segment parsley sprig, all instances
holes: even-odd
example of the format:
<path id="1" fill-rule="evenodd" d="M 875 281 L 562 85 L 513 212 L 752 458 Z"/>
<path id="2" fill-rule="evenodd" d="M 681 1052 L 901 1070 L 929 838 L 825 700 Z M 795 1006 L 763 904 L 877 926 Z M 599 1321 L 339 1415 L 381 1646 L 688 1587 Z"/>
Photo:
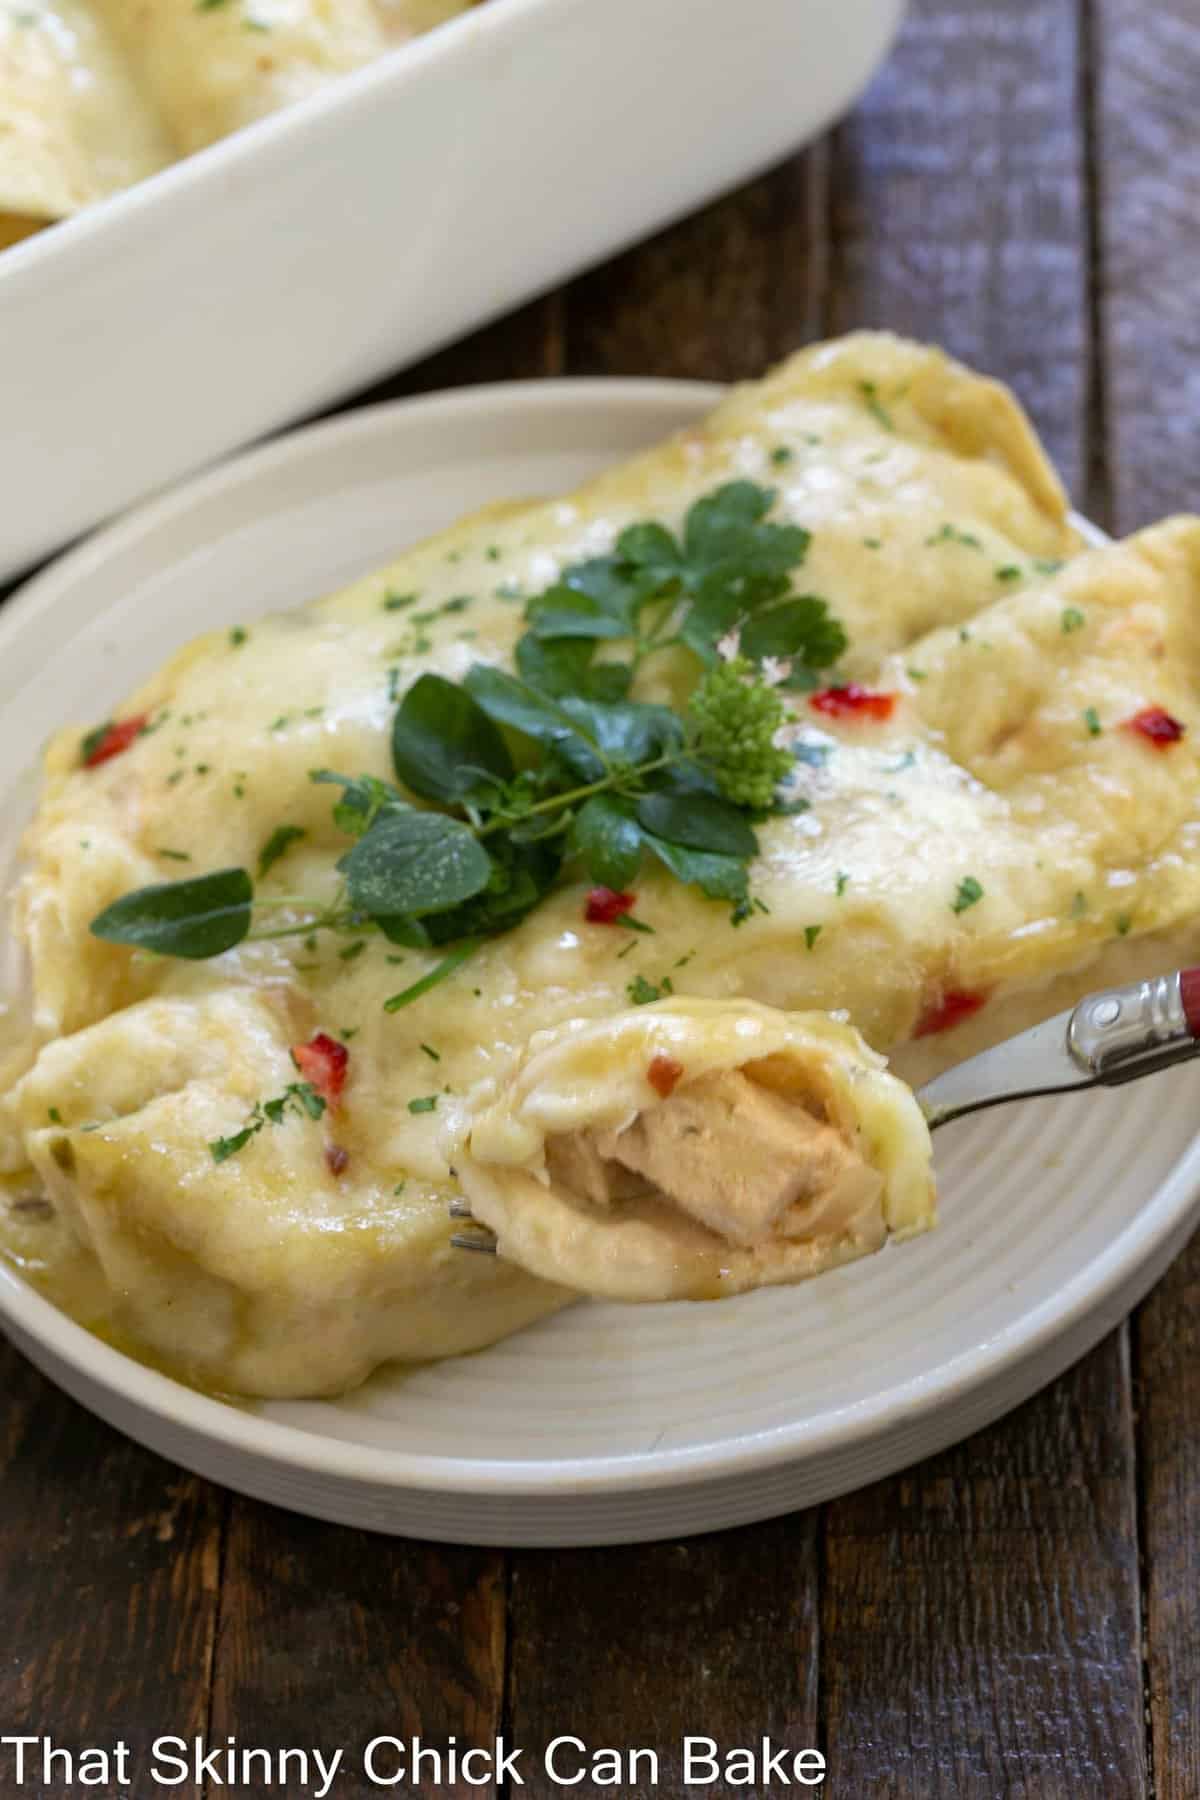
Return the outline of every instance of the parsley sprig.
<path id="1" fill-rule="evenodd" d="M 759 663 L 770 656 L 779 685 L 803 689 L 844 652 L 846 636 L 821 599 L 792 594 L 792 577 L 807 553 L 809 533 L 768 519 L 775 494 L 750 482 L 733 482 L 694 503 L 679 538 L 656 522 L 625 529 L 611 554 L 571 565 L 526 607 L 527 628 L 515 649 L 516 674 L 476 663 L 460 684 L 427 672 L 405 693 L 394 713 L 391 748 L 395 774 L 426 806 L 414 806 L 399 787 L 373 776 L 315 770 L 311 780 L 338 788 L 333 822 L 352 842 L 336 864 L 342 881 L 332 903 L 320 907 L 295 896 L 256 898 L 248 871 L 238 868 L 125 894 L 91 923 L 96 937 L 185 958 L 210 958 L 247 939 L 375 929 L 392 943 L 422 948 L 456 946 L 432 971 L 387 1003 L 391 1011 L 425 993 L 488 938 L 519 923 L 569 868 L 618 891 L 629 886 L 647 855 L 705 895 L 748 907 L 748 865 L 758 850 L 754 821 L 771 812 L 792 759 L 773 742 L 787 714 L 777 685 L 765 681 Z M 634 677 L 649 657 L 681 646 L 699 659 L 700 678 L 683 712 L 629 698 Z M 298 828 L 284 826 L 264 847 L 260 874 L 294 841 Z M 258 913 L 273 906 L 303 915 L 251 931 Z M 728 658 L 729 635 L 736 634 L 739 655 Z"/>

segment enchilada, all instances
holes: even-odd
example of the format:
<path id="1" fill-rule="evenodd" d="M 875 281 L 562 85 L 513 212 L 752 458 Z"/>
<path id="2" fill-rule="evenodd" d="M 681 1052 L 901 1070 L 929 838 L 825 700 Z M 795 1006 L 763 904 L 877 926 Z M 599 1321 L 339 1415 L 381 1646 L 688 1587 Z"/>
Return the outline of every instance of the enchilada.
<path id="1" fill-rule="evenodd" d="M 560 502 L 501 508 L 458 527 L 327 603 L 193 644 L 109 721 L 54 742 L 17 908 L 33 971 L 33 1021 L 6 1109 L 11 1189 L 48 1194 L 65 1236 L 95 1260 L 112 1317 L 148 1351 L 213 1386 L 273 1394 L 337 1391 L 386 1358 L 447 1354 L 499 1336 L 597 1284 L 567 1237 L 531 1270 L 451 1249 L 448 1202 L 491 1186 L 503 1244 L 512 1170 L 540 1182 L 547 1208 L 576 1206 L 532 1148 L 481 1128 L 511 1108 L 529 1058 L 581 1033 L 591 1046 L 597 1128 L 628 1067 L 626 1050 L 664 1017 L 725 1044 L 767 1013 L 788 1073 L 783 1094 L 734 1055 L 691 1074 L 731 1078 L 702 1094 L 737 1118 L 752 1105 L 803 1174 L 826 1167 L 829 1183 L 763 1191 L 738 1282 L 713 1282 L 729 1232 L 748 1234 L 719 1192 L 695 1194 L 688 1232 L 710 1232 L 695 1282 L 669 1276 L 679 1194 L 653 1193 L 662 1292 L 714 1292 L 807 1274 L 931 1222 L 926 1145 L 907 1096 L 880 1071 L 874 1053 L 916 1036 L 921 1043 L 1091 971 L 1109 947 L 1180 926 L 1193 914 L 1196 524 L 1178 521 L 1114 551 L 1078 556 L 1060 487 L 1012 399 L 932 350 L 866 334 L 803 353 L 760 385 L 736 392 L 706 424 Z M 500 812 L 482 788 L 450 788 L 413 716 L 423 680 L 496 703 L 513 666 L 591 732 L 614 724 L 611 676 L 625 650 L 604 607 L 635 586 L 658 621 L 641 650 L 621 728 L 690 717 L 696 692 L 740 687 L 784 711 L 771 748 L 774 791 L 736 804 L 753 839 L 736 889 L 660 786 L 630 799 L 641 836 L 625 887 L 597 882 L 587 847 L 560 845 L 549 881 L 507 916 L 433 908 L 423 923 L 343 910 L 341 883 L 383 879 L 361 845 L 402 852 L 406 880 L 429 831 L 453 839 L 452 887 Z M 178 938 L 128 936 L 131 900 L 244 870 L 256 929 L 224 941 L 244 902 L 225 894 L 183 956 L 152 954 Z M 514 755 L 512 781 L 540 779 L 536 742 L 501 704 L 494 734 L 472 717 L 456 767 Z M 624 1122 L 646 1140 L 601 1157 L 661 1190 L 662 1154 L 637 1114 Z M 728 796 L 691 794 L 690 812 L 731 833 Z M 833 1191 L 847 1208 L 789 1215 L 784 1258 L 773 1241 L 785 1213 Z M 584 778 L 571 777 L 623 799 L 629 771 Z M 746 772 L 727 746 L 720 774 L 744 797 Z M 804 1016 L 846 1011 L 872 1050 L 839 1025 Z M 555 670 L 592 694 L 544 692 Z M 851 1096 L 888 1111 L 890 1138 Z M 690 639 L 671 635 L 685 596 Z M 559 721 L 558 750 L 581 754 Z"/>
<path id="2" fill-rule="evenodd" d="M 464 10 L 473 0 L 0 0 L 0 249 L 132 184 L 249 123 L 314 91 Z"/>

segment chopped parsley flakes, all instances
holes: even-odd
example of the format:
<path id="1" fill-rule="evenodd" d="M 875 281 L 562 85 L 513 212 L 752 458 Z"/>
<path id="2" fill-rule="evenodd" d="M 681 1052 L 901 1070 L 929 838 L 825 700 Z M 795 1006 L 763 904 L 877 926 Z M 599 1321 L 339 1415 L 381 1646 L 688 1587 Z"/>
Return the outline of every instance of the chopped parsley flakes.
<path id="1" fill-rule="evenodd" d="M 258 873 L 261 878 L 281 859 L 292 845 L 307 835 L 305 828 L 290 824 L 282 824 L 273 831 L 260 852 L 258 860 Z"/>
<path id="2" fill-rule="evenodd" d="M 648 1004 L 673 993 L 673 984 L 669 976 L 664 976 L 659 984 L 652 983 L 643 975 L 639 973 L 627 986 L 627 993 L 632 1003 L 636 1005 Z"/>
<path id="3" fill-rule="evenodd" d="M 926 544 L 930 546 L 950 542 L 978 550 L 983 548 L 981 540 L 974 534 L 963 530 L 950 522 L 942 524 L 941 529 L 926 539 Z"/>
<path id="4" fill-rule="evenodd" d="M 983 898 L 984 890 L 980 882 L 974 876 L 966 876 L 959 882 L 951 909 L 957 916 L 976 904 Z"/>
<path id="5" fill-rule="evenodd" d="M 256 1104 L 246 1124 L 237 1133 L 211 1141 L 208 1146 L 214 1163 L 220 1164 L 239 1152 L 268 1124 L 280 1126 L 289 1112 L 313 1120 L 321 1119 L 326 1109 L 326 1100 L 307 1082 L 296 1082 L 288 1085 L 283 1094 L 274 1099 Z"/>
<path id="6" fill-rule="evenodd" d="M 877 384 L 869 380 L 861 380 L 858 385 L 868 411 L 883 428 L 891 432 L 895 430 L 894 420 L 880 399 Z"/>

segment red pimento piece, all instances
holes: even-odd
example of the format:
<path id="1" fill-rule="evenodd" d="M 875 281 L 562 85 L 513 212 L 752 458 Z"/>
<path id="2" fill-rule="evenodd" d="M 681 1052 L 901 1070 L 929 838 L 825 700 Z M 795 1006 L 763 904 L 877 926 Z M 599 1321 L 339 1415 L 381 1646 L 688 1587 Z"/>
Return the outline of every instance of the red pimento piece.
<path id="1" fill-rule="evenodd" d="M 349 1052 L 346 1046 L 323 1032 L 319 1032 L 306 1044 L 292 1046 L 291 1053 L 294 1063 L 303 1077 L 330 1106 L 336 1106 L 345 1084 Z"/>
<path id="2" fill-rule="evenodd" d="M 1142 735 L 1159 751 L 1164 751 L 1183 737 L 1186 727 L 1161 707 L 1154 705 L 1142 709 L 1125 722 L 1127 728 Z"/>
<path id="3" fill-rule="evenodd" d="M 953 989 L 944 991 L 939 1001 L 927 1007 L 920 1017 L 914 1035 L 918 1038 L 948 1030 L 981 1009 L 986 1002 L 988 996 L 984 993 Z"/>
<path id="4" fill-rule="evenodd" d="M 89 746 L 83 757 L 83 766 L 90 769 L 100 765 L 115 756 L 125 751 L 145 729 L 148 723 L 149 714 L 141 714 L 123 720 L 111 721 L 85 741 Z"/>
<path id="5" fill-rule="evenodd" d="M 618 892 L 602 885 L 589 891 L 585 905 L 585 918 L 589 923 L 612 924 L 623 915 L 629 913 L 636 903 L 636 894 L 629 892 Z"/>
<path id="6" fill-rule="evenodd" d="M 325 1150 L 325 1158 L 328 1169 L 335 1176 L 341 1175 L 345 1170 L 350 1160 L 348 1151 L 342 1147 L 335 1144 L 328 1144 Z"/>
<path id="7" fill-rule="evenodd" d="M 647 1071 L 647 1078 L 650 1084 L 663 1099 L 668 1098 L 684 1073 L 683 1065 L 665 1053 L 658 1053 L 652 1058 Z"/>
<path id="8" fill-rule="evenodd" d="M 864 717 L 881 721 L 890 718 L 895 706 L 897 697 L 894 693 L 870 691 L 856 682 L 843 686 L 834 686 L 811 695 L 809 703 L 813 710 L 835 718 Z"/>
<path id="9" fill-rule="evenodd" d="M 1200 1038 L 1200 967 L 1181 970 L 1180 980 L 1182 1003 L 1189 1030 L 1194 1038 Z"/>

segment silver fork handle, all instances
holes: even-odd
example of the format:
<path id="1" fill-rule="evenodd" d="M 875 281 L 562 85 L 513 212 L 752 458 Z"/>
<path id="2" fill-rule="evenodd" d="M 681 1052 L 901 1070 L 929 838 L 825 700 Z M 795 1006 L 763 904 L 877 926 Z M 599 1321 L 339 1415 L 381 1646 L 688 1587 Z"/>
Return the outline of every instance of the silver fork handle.
<path id="1" fill-rule="evenodd" d="M 1188 969 L 1124 987 L 1100 991 L 1084 998 L 1075 1007 L 945 1072 L 920 1089 L 917 1096 L 931 1128 L 992 1105 L 1057 1092 L 1101 1086 L 1116 1086 L 1200 1055 L 1200 969 Z"/>

